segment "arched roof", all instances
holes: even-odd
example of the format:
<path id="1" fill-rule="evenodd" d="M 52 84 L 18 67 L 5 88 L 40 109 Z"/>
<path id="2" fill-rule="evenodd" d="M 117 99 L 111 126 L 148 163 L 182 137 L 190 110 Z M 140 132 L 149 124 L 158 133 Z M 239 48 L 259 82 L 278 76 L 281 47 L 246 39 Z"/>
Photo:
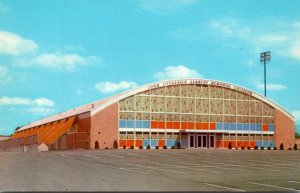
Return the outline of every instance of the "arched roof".
<path id="1" fill-rule="evenodd" d="M 291 119 L 294 120 L 296 119 L 286 110 L 276 103 L 265 97 L 255 92 L 243 87 L 233 84 L 225 82 L 215 80 L 203 79 L 184 79 L 180 80 L 170 80 L 162 81 L 144 85 L 137 88 L 132 89 L 119 94 L 117 94 L 107 98 L 90 103 L 64 112 L 56 114 L 52 116 L 33 122 L 22 127 L 18 131 L 23 130 L 40 125 L 69 117 L 74 115 L 78 115 L 84 113 L 88 113 L 88 116 L 92 116 L 98 112 L 111 105 L 121 100 L 139 93 L 153 89 L 167 86 L 178 85 L 209 85 L 222 87 L 238 91 L 244 93 L 248 94 L 268 104 L 274 108 L 279 110 Z"/>
<path id="2" fill-rule="evenodd" d="M 184 79 L 180 80 L 169 80 L 157 82 L 141 86 L 137 88 L 127 91 L 124 92 L 112 98 L 102 105 L 99 106 L 91 110 L 91 115 L 93 115 L 98 112 L 110 105 L 121 100 L 133 95 L 149 90 L 162 87 L 176 85 L 195 85 L 193 84 L 202 85 L 209 85 L 222 87 L 234 90 L 251 95 L 253 97 L 266 103 L 274 108 L 279 110 L 293 120 L 295 119 L 289 112 L 279 105 L 273 101 L 253 91 L 248 89 L 241 86 L 240 86 L 226 82 L 214 80 L 206 79 Z"/>

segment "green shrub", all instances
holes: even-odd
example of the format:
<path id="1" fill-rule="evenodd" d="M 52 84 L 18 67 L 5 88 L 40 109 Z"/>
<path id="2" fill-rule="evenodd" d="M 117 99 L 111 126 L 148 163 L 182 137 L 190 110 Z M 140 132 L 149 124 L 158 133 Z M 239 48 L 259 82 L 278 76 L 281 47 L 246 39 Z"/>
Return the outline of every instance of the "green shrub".
<path id="1" fill-rule="evenodd" d="M 264 147 L 262 145 L 260 149 L 263 150 L 264 150 Z"/>
<path id="2" fill-rule="evenodd" d="M 165 145 L 164 144 L 163 149 L 167 149 L 167 146 Z"/>
<path id="3" fill-rule="evenodd" d="M 171 149 L 175 149 L 175 146 L 172 146 Z"/>
<path id="4" fill-rule="evenodd" d="M 177 149 L 181 149 L 181 145 L 179 141 L 176 142 L 176 147 Z"/>
<path id="5" fill-rule="evenodd" d="M 297 150 L 297 144 L 295 144 L 293 148 L 295 150 Z"/>
<path id="6" fill-rule="evenodd" d="M 150 145 L 148 144 L 146 148 L 149 149 L 151 149 Z"/>
<path id="7" fill-rule="evenodd" d="M 118 149 L 118 143 L 116 139 L 113 144 L 113 148 L 116 149 Z"/>
<path id="8" fill-rule="evenodd" d="M 255 145 L 254 150 L 258 150 L 258 146 L 256 146 Z"/>
<path id="9" fill-rule="evenodd" d="M 159 149 L 159 146 L 156 146 L 155 149 Z"/>
<path id="10" fill-rule="evenodd" d="M 277 150 L 277 147 L 273 147 L 273 150 Z"/>
<path id="11" fill-rule="evenodd" d="M 281 143 L 280 148 L 280 150 L 284 150 L 284 146 L 283 143 Z"/>
<path id="12" fill-rule="evenodd" d="M 251 150 L 251 147 L 249 146 L 246 148 L 249 150 Z"/>
<path id="13" fill-rule="evenodd" d="M 244 150 L 245 150 L 245 147 L 243 145 L 241 149 Z"/>
<path id="14" fill-rule="evenodd" d="M 140 144 L 139 149 L 143 149 L 143 146 L 141 145 Z"/>

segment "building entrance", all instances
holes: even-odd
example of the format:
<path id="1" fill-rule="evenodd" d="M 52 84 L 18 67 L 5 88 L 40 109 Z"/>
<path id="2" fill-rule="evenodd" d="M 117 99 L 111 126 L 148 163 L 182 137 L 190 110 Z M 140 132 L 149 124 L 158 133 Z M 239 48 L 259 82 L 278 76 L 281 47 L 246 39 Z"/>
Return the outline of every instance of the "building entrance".
<path id="1" fill-rule="evenodd" d="M 215 134 L 189 134 L 189 148 L 215 148 Z"/>

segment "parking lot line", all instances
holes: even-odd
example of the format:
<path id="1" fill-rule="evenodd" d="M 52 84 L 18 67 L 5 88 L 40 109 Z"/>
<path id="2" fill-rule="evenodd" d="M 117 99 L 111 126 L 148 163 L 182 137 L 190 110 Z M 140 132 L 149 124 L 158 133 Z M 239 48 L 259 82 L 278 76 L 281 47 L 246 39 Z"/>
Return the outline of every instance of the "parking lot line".
<path id="1" fill-rule="evenodd" d="M 174 155 L 187 156 L 194 156 L 192 155 L 185 154 L 179 153 L 171 153 L 169 152 L 164 154 Z"/>
<path id="2" fill-rule="evenodd" d="M 71 159 L 75 159 L 76 158 L 72 157 L 62 154 L 61 156 L 64 157 Z"/>
<path id="3" fill-rule="evenodd" d="M 146 175 L 150 174 L 149 173 L 137 171 L 136 170 L 132 170 L 120 167 L 116 167 L 102 164 L 97 163 L 99 164 L 95 164 L 98 165 L 100 165 L 101 166 L 115 169 L 127 171 L 131 172 L 138 173 Z"/>
<path id="4" fill-rule="evenodd" d="M 155 162 L 151 162 L 158 165 L 164 165 L 174 167 L 186 169 L 189 169 L 202 171 L 211 172 L 218 173 L 220 172 L 209 170 L 197 168 L 192 168 L 184 166 L 179 166 L 170 164 L 166 164 Z"/>
<path id="5" fill-rule="evenodd" d="M 104 154 L 106 155 L 114 157 L 124 158 L 126 157 L 118 155 L 108 154 Z"/>
<path id="6" fill-rule="evenodd" d="M 141 155 L 132 153 L 128 153 L 128 155 L 138 156 L 141 157 L 148 157 L 150 156 Z"/>
<path id="7" fill-rule="evenodd" d="M 157 154 L 155 153 L 150 153 L 148 152 L 147 154 L 158 156 L 165 157 L 168 155 Z"/>
<path id="8" fill-rule="evenodd" d="M 133 166 L 146 168 L 151 169 L 159 170 L 163 171 L 172 172 L 176 173 L 185 174 L 185 172 L 182 172 L 173 170 L 165 169 L 154 167 L 140 165 L 128 163 L 124 163 L 127 165 L 129 165 Z"/>
<path id="9" fill-rule="evenodd" d="M 240 169 L 234 168 L 229 168 L 218 166 L 207 165 L 197 164 L 183 162 L 179 162 L 177 163 L 181 163 L 185 164 L 198 166 L 205 167 L 210 167 L 214 168 L 227 169 L 239 171 L 251 172 L 252 171 Z"/>
<path id="10" fill-rule="evenodd" d="M 84 156 L 98 159 L 101 157 L 89 155 L 87 154 L 83 154 Z"/>
<path id="11" fill-rule="evenodd" d="M 271 187 L 282 189 L 288 190 L 297 191 L 296 189 L 289 188 L 277 186 L 266 184 L 252 182 L 248 182 L 246 183 L 257 185 Z"/>
<path id="12" fill-rule="evenodd" d="M 246 192 L 243 190 L 233 188 L 225 187 L 226 186 L 221 186 L 213 184 L 207 183 L 203 183 L 206 185 L 215 187 L 219 187 L 219 188 L 231 190 L 241 192 Z"/>
<path id="13" fill-rule="evenodd" d="M 289 181 L 287 182 L 294 183 L 299 183 L 300 185 L 300 182 L 294 181 Z"/>

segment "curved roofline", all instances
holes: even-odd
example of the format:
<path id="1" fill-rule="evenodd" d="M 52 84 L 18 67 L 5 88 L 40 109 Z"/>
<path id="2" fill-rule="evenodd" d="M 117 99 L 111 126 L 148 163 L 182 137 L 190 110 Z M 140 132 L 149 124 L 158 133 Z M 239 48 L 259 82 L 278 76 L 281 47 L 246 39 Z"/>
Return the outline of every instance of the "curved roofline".
<path id="1" fill-rule="evenodd" d="M 294 121 L 295 119 L 289 112 L 279 105 L 271 100 L 253 91 L 241 86 L 227 82 L 217 80 L 207 79 L 199 79 L 195 78 L 193 79 L 179 79 L 165 80 L 147 84 L 141 86 L 134 89 L 128 90 L 105 98 L 100 100 L 89 103 L 85 105 L 79 106 L 63 112 L 57 113 L 57 114 L 40 119 L 25 125 L 18 129 L 16 132 L 28 129 L 37 126 L 69 117 L 85 113 L 89 113 L 89 116 L 92 116 L 110 105 L 123 99 L 136 94 L 149 90 L 162 87 L 174 85 L 189 84 L 197 84 L 197 82 L 201 82 L 206 84 L 200 84 L 203 85 L 212 85 L 219 86 L 231 89 L 250 94 L 254 97 L 268 104 L 276 109 L 280 110 L 282 112 Z M 219 83 L 222 85 L 215 85 L 215 83 Z M 174 82 L 179 84 L 173 84 Z"/>
<path id="2" fill-rule="evenodd" d="M 295 118 L 285 109 L 279 105 L 275 102 L 269 99 L 254 91 L 238 85 L 227 82 L 217 80 L 193 78 L 194 79 L 177 79 L 165 80 L 147 84 L 141 86 L 134 89 L 128 90 L 119 94 L 113 96 L 117 96 L 115 97 L 111 97 L 111 100 L 106 101 L 106 102 L 99 106 L 92 109 L 91 110 L 91 116 L 102 110 L 108 106 L 128 97 L 145 91 L 153 89 L 167 86 L 178 85 L 187 84 L 185 85 L 192 84 L 197 84 L 197 82 L 201 82 L 204 84 L 198 83 L 201 85 L 210 85 L 223 87 L 242 92 L 249 94 L 254 97 L 268 104 L 276 109 L 280 110 L 282 112 L 294 121 L 295 121 Z M 178 84 L 175 83 L 178 82 Z M 217 84 L 220 83 L 219 85 Z"/>

